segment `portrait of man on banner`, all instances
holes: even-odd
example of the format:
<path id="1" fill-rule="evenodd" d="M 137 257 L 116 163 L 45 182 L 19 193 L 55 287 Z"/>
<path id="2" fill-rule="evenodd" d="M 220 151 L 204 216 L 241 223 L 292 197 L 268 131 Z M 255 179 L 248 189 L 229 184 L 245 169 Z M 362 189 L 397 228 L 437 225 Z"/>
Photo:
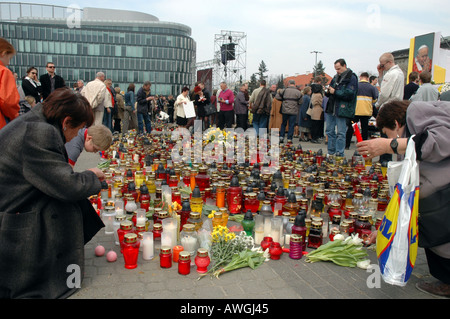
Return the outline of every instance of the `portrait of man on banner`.
<path id="1" fill-rule="evenodd" d="M 424 35 L 415 37 L 414 46 L 414 60 L 412 66 L 412 71 L 420 73 L 424 71 L 432 72 L 433 54 L 435 35 L 434 33 Z"/>

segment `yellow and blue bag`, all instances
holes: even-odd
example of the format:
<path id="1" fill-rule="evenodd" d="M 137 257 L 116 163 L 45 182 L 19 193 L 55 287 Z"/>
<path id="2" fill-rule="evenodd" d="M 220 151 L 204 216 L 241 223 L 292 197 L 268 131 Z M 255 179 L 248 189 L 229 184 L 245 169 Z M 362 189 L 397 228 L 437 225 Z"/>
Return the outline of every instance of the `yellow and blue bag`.
<path id="1" fill-rule="evenodd" d="M 376 249 L 378 261 L 382 277 L 385 282 L 394 285 L 405 286 L 413 270 L 417 256 L 418 244 L 418 214 L 419 192 L 419 168 L 416 159 L 415 144 L 412 138 L 408 142 L 407 150 L 401 168 L 401 172 L 381 223 L 378 229 L 376 244 Z"/>

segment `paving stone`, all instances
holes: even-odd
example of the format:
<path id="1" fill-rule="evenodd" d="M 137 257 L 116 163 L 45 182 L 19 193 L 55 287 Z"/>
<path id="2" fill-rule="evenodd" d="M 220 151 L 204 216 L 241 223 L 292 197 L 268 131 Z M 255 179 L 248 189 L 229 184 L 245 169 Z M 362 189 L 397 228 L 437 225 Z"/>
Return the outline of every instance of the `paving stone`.
<path id="1" fill-rule="evenodd" d="M 369 288 L 366 282 L 371 273 L 358 268 L 341 267 L 328 262 L 306 263 L 304 257 L 299 260 L 291 260 L 287 254 L 283 254 L 280 260 L 265 263 L 255 270 L 248 268 L 240 269 L 221 275 L 219 279 L 206 277 L 199 281 L 195 268 L 191 266 L 191 273 L 186 276 L 178 275 L 176 262 L 171 269 L 160 269 L 157 251 L 153 260 L 145 261 L 139 256 L 137 269 L 126 269 L 118 246 L 114 245 L 112 237 L 106 235 L 102 229 L 85 247 L 85 271 L 81 289 L 69 298 L 74 299 L 96 299 L 100 298 L 115 299 L 139 298 L 146 299 L 240 299 L 244 300 L 253 299 L 359 299 L 436 299 L 415 289 L 415 283 L 422 278 L 431 278 L 423 249 L 419 249 L 415 268 L 406 287 L 398 287 L 387 284 L 382 280 L 379 288 Z M 100 160 L 99 155 L 83 152 L 74 170 L 80 170 L 95 167 Z M 104 257 L 95 257 L 93 251 L 98 242 L 105 246 L 106 251 L 113 250 L 118 254 L 118 261 L 109 264 Z M 326 151 L 326 145 L 320 144 L 302 143 L 303 149 L 317 150 L 321 148 Z M 378 265 L 375 251 L 369 250 L 369 257 L 372 264 Z M 354 151 L 354 143 L 346 152 L 346 156 L 350 158 Z"/>

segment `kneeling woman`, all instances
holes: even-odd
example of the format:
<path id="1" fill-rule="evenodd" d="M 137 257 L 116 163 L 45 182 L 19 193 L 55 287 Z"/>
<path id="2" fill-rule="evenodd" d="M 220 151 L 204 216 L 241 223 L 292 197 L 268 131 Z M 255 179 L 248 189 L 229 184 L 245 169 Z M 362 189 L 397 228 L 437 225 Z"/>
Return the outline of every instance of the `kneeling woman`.
<path id="1" fill-rule="evenodd" d="M 377 118 L 377 127 L 389 137 L 367 140 L 357 144 L 358 152 L 371 158 L 388 153 L 405 154 L 409 137 L 414 135 L 416 153 L 420 174 L 419 208 L 419 247 L 424 248 L 431 276 L 437 279 L 433 282 L 422 281 L 416 285 L 419 290 L 438 296 L 450 297 L 450 211 L 449 207 L 450 199 L 450 130 L 450 102 L 422 102 L 395 101 L 385 104 L 379 111 Z M 371 237 L 372 242 L 377 238 L 374 232 Z"/>
<path id="2" fill-rule="evenodd" d="M 0 131 L 0 168 L 0 298 L 65 298 L 77 289 L 67 283 L 74 282 L 68 278 L 78 268 L 80 283 L 84 272 L 84 245 L 104 226 L 87 198 L 99 192 L 104 175 L 97 167 L 83 172 L 74 172 L 68 161 L 65 144 L 77 135 L 79 129 L 92 124 L 94 119 L 92 109 L 85 98 L 67 88 L 56 89 L 42 104 L 36 105 L 31 111 L 13 121 Z"/>

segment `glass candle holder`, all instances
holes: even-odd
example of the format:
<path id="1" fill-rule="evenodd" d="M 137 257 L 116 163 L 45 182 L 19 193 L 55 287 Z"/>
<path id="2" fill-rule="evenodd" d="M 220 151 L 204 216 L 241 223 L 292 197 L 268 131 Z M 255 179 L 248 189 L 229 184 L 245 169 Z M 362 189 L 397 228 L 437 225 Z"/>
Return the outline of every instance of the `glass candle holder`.
<path id="1" fill-rule="evenodd" d="M 208 252 L 205 248 L 199 248 L 197 251 L 197 255 L 195 258 L 195 263 L 197 267 L 197 272 L 202 274 L 207 272 L 207 267 L 209 266 L 210 262 L 210 258 Z"/>
<path id="2" fill-rule="evenodd" d="M 145 226 L 146 224 L 147 219 L 146 217 L 146 213 L 145 209 L 140 208 L 136 210 L 136 226 Z"/>
<path id="3" fill-rule="evenodd" d="M 182 275 L 187 275 L 190 273 L 191 259 L 191 254 L 187 251 L 182 251 L 179 253 L 178 268 L 178 273 Z"/>
<path id="4" fill-rule="evenodd" d="M 275 217 L 271 219 L 271 237 L 272 237 L 274 242 L 278 242 L 279 243 L 281 238 L 281 234 L 283 223 L 283 222 L 282 218 L 278 217 Z"/>
<path id="5" fill-rule="evenodd" d="M 257 215 L 255 216 L 254 217 L 255 224 L 254 229 L 254 240 L 256 245 L 259 245 L 263 239 L 264 237 L 264 217 L 260 215 Z"/>
<path id="6" fill-rule="evenodd" d="M 142 247 L 142 255 L 144 260 L 150 260 L 154 258 L 154 250 L 153 233 L 151 232 L 144 232 L 142 235 L 142 243 L 141 241 Z"/>
<path id="7" fill-rule="evenodd" d="M 164 246 L 160 248 L 160 267 L 163 268 L 171 268 L 172 266 L 172 251 L 170 247 Z"/>
<path id="8" fill-rule="evenodd" d="M 296 234 L 292 234 L 290 237 L 289 257 L 296 260 L 301 259 L 303 250 L 302 243 L 303 240 L 301 235 Z"/>
<path id="9" fill-rule="evenodd" d="M 273 260 L 279 260 L 282 254 L 283 253 L 282 248 L 279 242 L 274 242 L 270 245 L 269 250 L 270 258 Z"/>
<path id="10" fill-rule="evenodd" d="M 177 245 L 173 247 L 173 262 L 178 262 L 179 258 L 179 253 L 184 250 L 184 247 L 180 245 Z"/>
<path id="11" fill-rule="evenodd" d="M 161 245 L 166 246 L 168 246 L 172 248 L 173 246 L 177 245 L 178 230 L 177 221 L 175 218 L 169 217 L 170 218 L 165 218 L 162 222 L 162 227 L 163 231 L 162 236 L 166 237 L 167 243 L 163 243 L 163 237 L 161 237 Z"/>
<path id="12" fill-rule="evenodd" d="M 140 242 L 137 239 L 137 234 L 133 233 L 127 233 L 124 237 L 122 254 L 123 253 L 125 264 L 125 268 L 129 269 L 133 269 L 137 267 L 137 261 L 138 259 Z"/>
<path id="13" fill-rule="evenodd" d="M 102 212 L 102 220 L 105 226 L 105 234 L 108 235 L 113 234 L 114 232 L 114 228 L 113 226 L 116 214 L 115 208 L 112 206 L 108 206 L 104 208 Z"/>

